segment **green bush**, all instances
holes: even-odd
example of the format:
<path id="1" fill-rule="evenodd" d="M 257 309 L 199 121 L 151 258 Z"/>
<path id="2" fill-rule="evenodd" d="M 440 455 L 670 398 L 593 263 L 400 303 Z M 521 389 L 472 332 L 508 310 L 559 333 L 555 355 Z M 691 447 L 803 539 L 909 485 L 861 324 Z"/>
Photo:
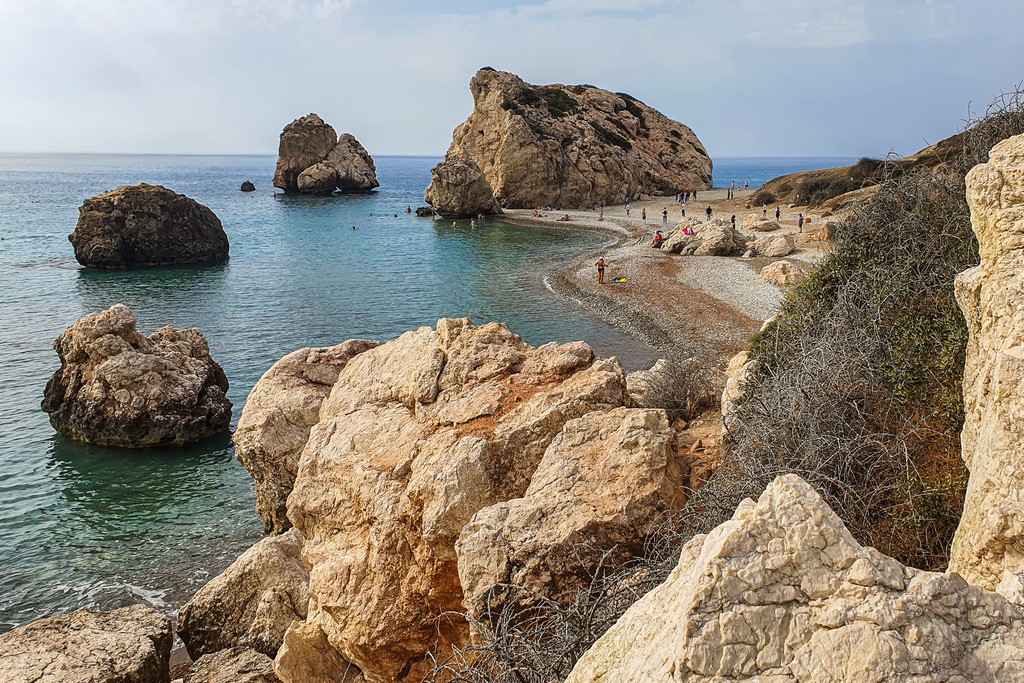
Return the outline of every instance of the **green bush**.
<path id="1" fill-rule="evenodd" d="M 599 137 L 608 143 L 619 147 L 626 151 L 631 150 L 632 146 L 630 141 L 618 134 L 608 130 L 596 123 L 592 123 L 592 125 Z"/>
<path id="2" fill-rule="evenodd" d="M 775 204 L 777 200 L 776 196 L 770 191 L 762 189 L 756 192 L 751 199 L 752 205 L 757 206 Z"/>

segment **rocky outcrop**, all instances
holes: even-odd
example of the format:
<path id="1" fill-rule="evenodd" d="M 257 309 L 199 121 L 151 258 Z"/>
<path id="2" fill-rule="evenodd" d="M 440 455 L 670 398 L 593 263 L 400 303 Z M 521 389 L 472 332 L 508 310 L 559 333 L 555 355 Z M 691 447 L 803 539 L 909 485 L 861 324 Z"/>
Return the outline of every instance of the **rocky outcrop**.
<path id="1" fill-rule="evenodd" d="M 275 363 L 259 380 L 248 397 L 233 437 L 236 448 L 236 456 L 252 475 L 256 486 L 256 509 L 263 519 L 267 533 L 279 533 L 291 527 L 285 504 L 295 478 L 299 457 L 313 425 L 317 423 L 321 404 L 347 363 L 358 354 L 376 346 L 378 342 L 363 340 L 350 340 L 333 347 L 303 349 L 290 353 Z"/>
<path id="2" fill-rule="evenodd" d="M 0 680 L 11 683 L 168 683 L 169 660 L 173 637 L 169 619 L 151 608 L 137 605 L 105 613 L 96 613 L 84 609 L 60 616 L 42 619 L 0 635 Z"/>
<path id="3" fill-rule="evenodd" d="M 788 255 L 794 251 L 796 247 L 796 240 L 792 235 L 784 234 L 779 234 L 775 235 L 766 235 L 755 240 L 747 246 L 752 249 L 756 255 L 768 257 L 783 257 Z"/>
<path id="4" fill-rule="evenodd" d="M 279 152 L 273 186 L 290 193 L 330 194 L 336 191 L 364 193 L 379 187 L 374 162 L 363 146 L 351 135 L 346 133 L 337 138 L 334 129 L 314 113 L 294 121 L 283 129 L 280 137 Z"/>
<path id="5" fill-rule="evenodd" d="M 600 202 L 621 204 L 626 196 L 636 198 L 642 195 L 670 195 L 681 190 L 697 190 L 711 187 L 712 164 L 702 144 L 688 127 L 672 120 L 625 93 L 611 93 L 592 86 L 531 86 L 514 74 L 484 68 L 473 77 L 470 87 L 474 100 L 474 112 L 455 130 L 447 158 L 471 160 L 479 166 L 500 205 L 506 208 L 556 207 L 573 208 L 597 206 Z"/>
<path id="6" fill-rule="evenodd" d="M 755 232 L 768 232 L 780 229 L 779 223 L 773 220 L 759 216 L 756 214 L 750 214 L 743 219 L 741 225 L 742 229 Z"/>
<path id="7" fill-rule="evenodd" d="M 670 367 L 668 359 L 663 358 L 657 360 L 650 368 L 635 371 L 627 374 L 627 390 L 630 397 L 631 405 L 639 407 L 651 407 L 648 403 L 658 391 L 665 376 Z"/>
<path id="8" fill-rule="evenodd" d="M 54 428 L 68 439 L 109 446 L 138 447 L 188 444 L 227 430 L 231 419 L 231 404 L 226 395 L 228 383 L 222 369 L 210 355 L 208 343 L 198 328 L 184 329 L 166 326 L 146 338 L 136 330 L 136 318 L 126 306 L 117 304 L 105 311 L 85 316 L 59 335 L 53 345 L 62 363 L 47 384 L 42 406 Z"/>
<path id="9" fill-rule="evenodd" d="M 422 328 L 352 357 L 336 379 L 302 452 L 286 513 L 304 539 L 302 557 L 310 572 L 310 602 L 306 621 L 292 624 L 274 666 L 283 682 L 305 680 L 308 669 L 322 667 L 327 646 L 336 656 L 325 675 L 351 663 L 371 682 L 419 680 L 429 667 L 423 656 L 437 646 L 442 657 L 450 646 L 466 644 L 469 626 L 459 619 L 439 616 L 464 608 L 455 543 L 473 515 L 487 507 L 524 495 L 550 444 L 569 421 L 595 411 L 607 411 L 628 403 L 623 370 L 615 360 L 599 360 L 583 342 L 530 348 L 502 324 L 474 326 L 467 320 L 440 320 L 436 328 Z"/>
<path id="10" fill-rule="evenodd" d="M 746 248 L 748 238 L 734 228 L 728 220 L 717 218 L 707 222 L 701 222 L 691 219 L 684 221 L 678 225 L 662 246 L 662 250 L 673 254 L 725 256 L 742 254 Z M 688 236 L 685 232 L 686 227 L 694 233 Z"/>
<path id="11" fill-rule="evenodd" d="M 79 209 L 79 217 L 75 230 L 69 237 L 79 263 L 87 267 L 107 269 L 122 269 L 138 267 L 221 262 L 229 257 L 229 243 L 220 221 L 211 210 L 192 199 L 161 186 L 143 185 L 123 186 L 86 200 Z"/>
<path id="12" fill-rule="evenodd" d="M 236 647 L 203 656 L 196 661 L 185 675 L 182 683 L 280 683 L 273 670 L 273 660 L 265 654 L 243 647 Z"/>
<path id="13" fill-rule="evenodd" d="M 254 192 L 256 189 L 255 185 L 249 180 L 245 180 L 241 185 L 240 190 L 243 192 Z"/>
<path id="14" fill-rule="evenodd" d="M 283 683 L 365 683 L 366 680 L 358 668 L 346 660 L 329 641 L 326 635 L 318 625 L 297 621 L 287 632 L 283 644 L 275 661 L 275 671 Z"/>
<path id="15" fill-rule="evenodd" d="M 686 472 L 675 450 L 675 434 L 664 411 L 620 408 L 605 412 L 594 412 L 568 422 L 546 450 L 523 496 L 482 509 L 463 529 L 456 544 L 459 577 L 465 596 L 465 604 L 474 618 L 485 620 L 487 608 L 499 610 L 507 597 L 505 585 L 512 584 L 534 595 L 561 595 L 586 586 L 603 561 L 610 566 L 643 554 L 645 541 L 653 535 L 668 511 L 682 507 Z"/>
<path id="16" fill-rule="evenodd" d="M 468 217 L 481 214 L 490 215 L 502 213 L 490 186 L 479 166 L 471 160 L 451 155 L 431 170 L 431 183 L 424 195 L 424 200 L 443 216 Z"/>
<path id="17" fill-rule="evenodd" d="M 811 268 L 802 263 L 786 260 L 780 260 L 764 265 L 759 274 L 759 280 L 782 286 L 789 286 L 798 284 L 804 281 L 810 276 Z"/>
<path id="18" fill-rule="evenodd" d="M 682 550 L 679 563 L 666 582 L 636 603 L 578 662 L 566 683 L 653 683 L 687 681 L 751 681 L 836 683 L 850 681 L 1024 681 L 1024 612 L 999 595 L 968 584 L 957 575 L 917 571 L 858 543 L 812 488 L 795 475 L 785 475 L 770 485 L 757 501 L 744 501 L 731 519 L 705 536 L 696 536 Z"/>
<path id="19" fill-rule="evenodd" d="M 300 558 L 301 538 L 292 530 L 284 534 L 263 539 L 244 553 L 228 568 L 199 591 L 180 611 L 176 630 L 193 659 L 236 646 L 250 648 L 273 658 L 280 647 L 286 631 L 293 621 L 306 618 L 309 576 Z"/>
<path id="20" fill-rule="evenodd" d="M 1024 469 L 1020 466 L 1024 459 L 1024 311 L 1019 304 L 1024 296 L 1024 254 L 1020 248 L 1024 237 L 1024 136 L 1018 136 L 997 144 L 990 152 L 989 163 L 977 166 L 967 175 L 967 193 L 973 229 L 979 241 L 980 265 L 961 274 L 956 281 L 956 296 L 966 318 L 969 337 L 964 376 L 965 421 L 962 436 L 962 457 L 971 472 L 962 516 L 953 544 L 950 567 L 972 582 L 993 590 L 1007 575 L 1024 571 Z"/>

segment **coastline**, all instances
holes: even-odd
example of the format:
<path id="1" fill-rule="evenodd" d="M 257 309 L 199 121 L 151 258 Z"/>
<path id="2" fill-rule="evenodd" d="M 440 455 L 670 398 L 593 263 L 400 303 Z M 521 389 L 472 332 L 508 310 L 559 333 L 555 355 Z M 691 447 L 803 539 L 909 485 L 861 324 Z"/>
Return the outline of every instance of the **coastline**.
<path id="1" fill-rule="evenodd" d="M 624 205 L 606 206 L 602 221 L 597 210 L 552 210 L 535 217 L 532 209 L 508 209 L 494 220 L 517 225 L 596 232 L 609 236 L 608 244 L 573 257 L 567 263 L 546 275 L 545 283 L 550 290 L 580 306 L 583 310 L 663 354 L 709 355 L 719 365 L 748 346 L 750 338 L 777 312 L 786 292 L 779 287 L 759 281 L 758 274 L 762 266 L 780 259 L 764 257 L 683 256 L 664 253 L 649 246 L 656 229 L 669 233 L 682 221 L 678 203 L 671 196 L 650 198 L 633 202 L 628 217 Z M 687 217 L 704 219 L 706 207 L 711 205 L 714 215 L 736 215 L 738 227 L 747 215 L 760 213 L 761 208 L 744 208 L 756 189 L 737 190 L 734 199 L 726 199 L 727 189 L 698 192 L 699 199 L 687 203 Z M 799 248 L 785 258 L 814 264 L 826 253 L 826 243 L 815 241 L 810 230 L 800 233 L 796 223 L 798 214 L 809 215 L 807 207 L 782 207 L 781 229 L 773 234 L 793 234 Z M 597 285 L 594 262 L 600 256 L 608 263 L 609 278 L 604 285 Z M 645 210 L 649 218 L 645 221 L 639 217 Z M 668 211 L 667 222 L 663 222 L 663 211 Z M 612 282 L 624 276 L 626 283 Z M 570 221 L 558 220 L 568 214 Z"/>

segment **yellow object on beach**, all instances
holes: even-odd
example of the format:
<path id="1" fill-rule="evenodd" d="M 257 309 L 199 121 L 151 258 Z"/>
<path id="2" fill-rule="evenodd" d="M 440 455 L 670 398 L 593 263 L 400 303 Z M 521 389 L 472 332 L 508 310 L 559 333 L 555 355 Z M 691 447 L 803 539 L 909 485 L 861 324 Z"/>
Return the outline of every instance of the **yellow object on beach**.
<path id="1" fill-rule="evenodd" d="M 615 280 L 613 281 L 620 283 L 626 283 L 628 278 L 622 277 Z"/>

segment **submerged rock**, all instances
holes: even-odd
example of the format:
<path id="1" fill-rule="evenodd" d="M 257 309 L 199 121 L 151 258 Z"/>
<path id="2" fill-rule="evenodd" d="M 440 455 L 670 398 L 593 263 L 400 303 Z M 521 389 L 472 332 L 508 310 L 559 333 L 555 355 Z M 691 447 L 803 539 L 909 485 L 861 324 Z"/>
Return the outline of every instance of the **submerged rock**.
<path id="1" fill-rule="evenodd" d="M 1024 681 L 1024 612 L 999 595 L 967 584 L 960 576 L 915 570 L 856 542 L 839 519 L 811 487 L 794 474 L 777 478 L 756 501 L 743 501 L 732 518 L 705 536 L 697 536 L 683 547 L 679 563 L 666 582 L 637 602 L 579 661 L 565 683 L 662 683 L 711 680 L 837 683 L 851 681 Z"/>
<path id="2" fill-rule="evenodd" d="M 444 216 L 470 217 L 482 214 L 489 215 L 500 214 L 501 210 L 496 201 L 492 190 L 479 166 L 473 161 L 450 156 L 431 170 L 431 183 L 424 195 L 424 200 Z"/>
<path id="3" fill-rule="evenodd" d="M 0 635 L 0 681 L 12 683 L 167 683 L 169 679 L 169 662 L 173 636 L 169 619 L 153 609 L 139 604 L 105 613 L 98 613 L 83 609 L 60 616 L 42 619 Z"/>
<path id="4" fill-rule="evenodd" d="M 286 126 L 280 136 L 279 153 L 273 185 L 289 193 L 330 194 L 337 190 L 348 192 L 368 192 L 379 187 L 374 162 L 363 146 L 351 135 L 347 133 L 338 138 L 333 128 L 312 112 Z"/>
<path id="5" fill-rule="evenodd" d="M 473 161 L 480 169 L 501 206 L 508 208 L 558 207 L 581 208 L 597 206 L 600 202 L 621 203 L 626 196 L 670 195 L 679 191 L 710 188 L 712 164 L 702 144 L 688 127 L 670 119 L 626 93 L 612 93 L 589 85 L 569 86 L 565 85 L 531 86 L 514 74 L 482 68 L 472 79 L 470 87 L 474 100 L 474 112 L 456 129 L 445 160 Z M 440 198 L 450 191 L 432 188 L 427 193 Z M 469 189 L 480 193 L 476 183 Z"/>
<path id="6" fill-rule="evenodd" d="M 183 329 L 167 326 L 146 337 L 136 331 L 136 318 L 124 304 L 117 304 L 105 311 L 85 316 L 59 335 L 53 344 L 62 364 L 47 384 L 42 406 L 54 428 L 68 439 L 109 446 L 138 447 L 188 444 L 228 430 L 232 405 L 226 396 L 228 381 L 221 368 L 210 355 L 208 345 L 199 328 Z"/>
<path id="7" fill-rule="evenodd" d="M 187 197 L 160 186 L 141 184 L 133 186 L 124 186 L 86 200 L 79 210 L 79 218 L 74 232 L 69 236 L 78 262 L 87 267 L 114 269 L 181 264 L 221 262 L 229 257 L 229 243 L 220 221 L 210 209 Z"/>
<path id="8" fill-rule="evenodd" d="M 980 265 L 961 274 L 956 281 L 956 297 L 966 319 L 969 335 L 964 376 L 965 421 L 962 434 L 962 455 L 970 473 L 962 518 L 953 541 L 950 567 L 972 582 L 992 590 L 1011 575 L 1024 571 L 1024 469 L 1020 468 L 1024 455 L 1024 315 L 1020 302 L 1024 296 L 1024 252 L 1020 249 L 1024 236 L 1024 136 L 1016 136 L 1000 143 L 991 150 L 988 163 L 977 166 L 967 176 L 967 198 L 970 205 L 972 226 L 979 242 Z"/>
<path id="9" fill-rule="evenodd" d="M 199 591 L 181 610 L 178 617 L 177 631 L 192 658 L 196 658 L 235 646 L 249 648 L 273 658 L 280 647 L 286 631 L 293 621 L 306 618 L 309 576 L 300 558 L 301 539 L 293 530 L 284 534 L 263 539 L 244 553 L 228 568 Z"/>

